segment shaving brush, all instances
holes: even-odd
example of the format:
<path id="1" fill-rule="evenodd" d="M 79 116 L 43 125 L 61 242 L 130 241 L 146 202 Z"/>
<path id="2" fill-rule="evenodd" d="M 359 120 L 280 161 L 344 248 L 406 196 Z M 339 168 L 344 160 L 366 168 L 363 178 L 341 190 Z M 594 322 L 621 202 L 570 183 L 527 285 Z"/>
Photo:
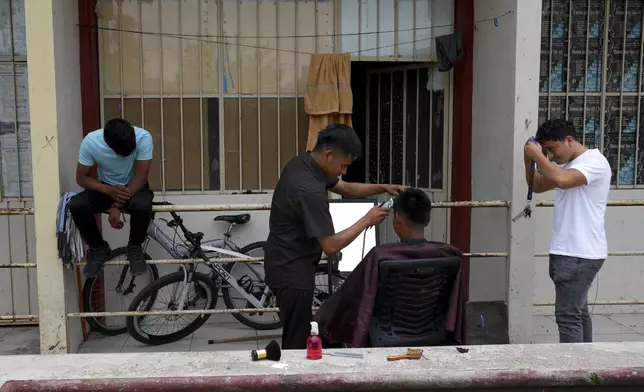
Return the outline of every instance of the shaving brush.
<path id="1" fill-rule="evenodd" d="M 274 361 L 279 361 L 281 357 L 281 350 L 279 345 L 276 340 L 272 340 L 263 350 L 251 350 L 251 357 L 253 361 L 257 361 L 266 359 Z"/>

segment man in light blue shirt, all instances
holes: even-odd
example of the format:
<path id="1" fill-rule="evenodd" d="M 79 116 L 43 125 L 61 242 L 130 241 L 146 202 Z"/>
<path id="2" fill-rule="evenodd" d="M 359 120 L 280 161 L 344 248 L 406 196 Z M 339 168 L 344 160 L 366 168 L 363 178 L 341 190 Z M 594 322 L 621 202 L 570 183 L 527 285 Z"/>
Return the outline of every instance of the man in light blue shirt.
<path id="1" fill-rule="evenodd" d="M 103 129 L 96 130 L 86 135 L 80 146 L 76 177 L 76 181 L 84 190 L 72 198 L 68 204 L 70 212 L 81 235 L 90 248 L 87 265 L 84 269 L 85 276 L 92 277 L 98 275 L 104 263 L 109 260 L 111 251 L 109 245 L 104 241 L 93 215 L 97 213 L 108 212 L 110 225 L 117 230 L 123 227 L 121 219 L 122 210 L 130 214 L 130 232 L 127 253 L 131 275 L 142 275 L 148 270 L 142 248 L 151 218 L 152 201 L 154 196 L 148 185 L 148 177 L 153 151 L 153 141 L 150 133 L 143 129 L 133 126 L 125 120 L 117 118 L 108 121 Z M 98 180 L 92 176 L 92 169 L 96 166 L 98 170 Z"/>

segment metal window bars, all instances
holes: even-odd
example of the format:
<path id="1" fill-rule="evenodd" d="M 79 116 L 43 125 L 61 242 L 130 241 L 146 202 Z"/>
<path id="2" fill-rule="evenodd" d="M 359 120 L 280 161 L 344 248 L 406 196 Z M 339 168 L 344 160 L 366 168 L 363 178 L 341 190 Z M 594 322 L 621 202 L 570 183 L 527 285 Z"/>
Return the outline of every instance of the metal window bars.
<path id="1" fill-rule="evenodd" d="M 639 134 L 643 131 L 644 91 L 644 2 L 632 0 L 543 0 L 539 120 L 540 124 L 548 118 L 560 118 L 572 121 L 580 133 L 579 140 L 589 148 L 598 148 L 609 160 L 613 169 L 612 185 L 617 188 L 641 188 L 644 181 L 644 156 Z"/>

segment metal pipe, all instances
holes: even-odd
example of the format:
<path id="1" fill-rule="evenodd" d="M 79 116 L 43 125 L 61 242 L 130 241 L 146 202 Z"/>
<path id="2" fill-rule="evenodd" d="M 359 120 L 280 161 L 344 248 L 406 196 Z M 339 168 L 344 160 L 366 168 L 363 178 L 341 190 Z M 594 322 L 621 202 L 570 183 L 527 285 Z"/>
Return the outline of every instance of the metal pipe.
<path id="1" fill-rule="evenodd" d="M 37 263 L 14 263 L 16 264 L 8 263 L 2 263 L 4 264 L 0 264 L 0 269 L 11 268 L 37 268 Z"/>
<path id="2" fill-rule="evenodd" d="M 17 181 L 17 186 L 18 192 L 17 196 L 19 201 L 22 200 L 22 193 L 20 169 L 20 136 L 18 108 L 18 85 L 17 87 L 18 80 L 16 70 L 14 29 L 13 10 L 13 4 L 11 0 L 9 2 L 9 19 L 10 27 L 9 25 L 11 44 L 11 62 L 13 82 L 13 91 L 14 97 L 13 101 L 14 119 L 14 128 L 16 145 Z M 25 73 L 25 79 L 27 76 L 25 71 Z"/>
<path id="3" fill-rule="evenodd" d="M 595 142 L 595 146 L 603 155 L 604 151 L 604 145 L 606 113 L 605 114 L 606 106 L 606 96 L 607 91 L 606 87 L 607 75 L 607 69 L 602 69 L 601 76 L 601 82 L 600 89 L 601 93 L 600 106 L 600 140 Z M 609 44 L 609 35 L 610 29 L 608 28 L 610 21 L 610 1 L 606 1 L 604 4 L 603 38 L 602 51 L 602 60 L 601 67 L 604 68 L 608 64 Z M 617 175 L 619 175 L 619 171 L 617 168 Z M 625 30 L 623 34 L 627 34 Z M 626 9 L 625 14 L 626 16 Z"/>
<path id="4" fill-rule="evenodd" d="M 262 188 L 262 140 L 261 107 L 261 57 L 260 42 L 261 30 L 260 25 L 261 21 L 260 16 L 260 2 L 256 2 L 256 11 L 257 33 L 256 42 L 257 46 L 256 53 L 256 68 L 257 108 L 257 134 L 258 140 L 257 144 L 258 152 L 258 164 L 257 168 L 258 172 L 258 187 L 261 192 Z M 279 144 L 276 149 L 279 150 Z"/>
<path id="5" fill-rule="evenodd" d="M 150 311 L 146 312 L 136 311 L 131 312 L 127 311 L 115 312 L 91 312 L 83 313 L 79 312 L 66 314 L 68 318 L 106 317 L 111 316 L 117 317 L 122 316 L 126 317 L 137 316 L 141 316 L 158 315 L 162 316 L 181 315 L 193 315 L 216 314 L 254 313 L 260 312 L 263 313 L 275 313 L 279 312 L 279 308 L 245 308 L 243 309 L 210 309 L 198 310 L 194 309 L 190 310 L 174 311 Z"/>
<path id="6" fill-rule="evenodd" d="M 157 205 L 152 207 L 154 212 L 186 212 L 190 211 L 194 212 L 201 211 L 241 211 L 270 210 L 270 204 L 214 204 L 212 205 Z M 500 200 L 490 200 L 488 201 L 439 201 L 432 203 L 432 208 L 458 208 L 462 207 L 481 208 L 506 207 L 510 207 L 510 201 Z M 644 205 L 644 200 L 642 200 L 640 205 Z"/>
<path id="7" fill-rule="evenodd" d="M 164 43 L 163 34 L 163 20 L 162 5 L 160 1 L 158 4 L 159 16 L 159 29 L 160 57 L 159 61 L 160 69 L 159 87 L 160 95 L 159 101 L 160 109 L 160 129 L 161 151 L 161 177 L 162 193 L 165 194 L 166 188 L 165 167 L 166 161 L 165 156 L 164 113 L 164 52 L 163 41 Z"/>
<path id="8" fill-rule="evenodd" d="M 179 101 L 180 111 L 179 115 L 180 125 L 180 143 L 181 148 L 180 152 L 181 162 L 181 189 L 182 195 L 185 191 L 185 155 L 184 148 L 185 150 L 184 135 L 184 110 L 183 99 L 184 101 L 183 92 L 184 88 L 183 83 L 183 39 L 179 39 L 179 94 L 180 96 Z M 178 2 L 178 30 L 180 35 L 183 34 L 182 15 L 182 2 Z M 199 144 L 203 144 L 203 139 L 201 139 Z M 201 149 L 203 152 L 203 147 Z"/>
<path id="9" fill-rule="evenodd" d="M 280 308 L 246 308 L 242 309 L 216 309 L 169 311 L 146 311 L 148 312 L 136 311 L 108 312 L 67 313 L 67 318 L 73 318 L 104 317 L 121 317 L 142 316 L 157 315 L 161 316 L 182 315 L 226 314 L 251 313 L 278 313 Z M 588 305 L 598 305 L 602 306 L 613 305 L 619 306 L 634 305 L 644 305 L 644 301 L 632 300 L 634 301 L 605 301 L 589 302 Z M 535 302 L 532 306 L 541 307 L 555 306 L 555 302 Z M 16 316 L 19 317 L 38 317 L 36 316 Z M 11 316 L 2 316 L 11 318 Z M 313 310 L 319 309 L 314 307 Z"/>
<path id="10" fill-rule="evenodd" d="M 607 206 L 619 207 L 640 206 L 644 206 L 644 200 L 615 200 L 613 201 L 608 201 Z M 536 207 L 553 207 L 555 201 L 549 200 L 536 201 Z"/>
<path id="11" fill-rule="evenodd" d="M 202 259 L 159 259 L 157 260 L 148 260 L 147 264 L 168 265 L 199 264 L 205 263 Z M 240 258 L 228 257 L 226 258 L 217 258 L 209 260 L 212 263 L 220 264 L 235 263 L 265 262 L 263 257 L 247 258 Z M 472 252 L 462 254 L 463 257 L 478 258 L 503 257 L 508 257 L 508 252 Z M 21 265 L 28 265 L 31 267 L 15 267 L 18 268 L 36 268 L 36 263 L 25 263 L 21 264 L 0 264 L 0 268 L 12 268 L 12 266 Z M 109 261 L 104 264 L 106 265 L 129 265 L 128 260 L 123 260 L 119 261 Z M 81 262 L 76 265 L 83 265 L 87 263 Z M 322 258 L 322 260 L 326 260 L 326 258 Z"/>
<path id="12" fill-rule="evenodd" d="M 0 316 L 0 321 L 38 321 L 38 315 L 3 315 L 5 316 Z"/>
<path id="13" fill-rule="evenodd" d="M 3 208 L 1 209 L 0 210 L 0 216 L 5 216 L 24 215 L 34 215 L 34 208 Z"/>
<path id="14" fill-rule="evenodd" d="M 245 211 L 270 210 L 270 204 L 213 204 L 211 205 L 157 205 L 152 207 L 154 212 L 187 212 L 210 211 Z M 511 202 L 504 200 L 485 200 L 481 201 L 439 201 L 431 203 L 433 208 L 487 208 L 510 207 Z M 34 215 L 34 208 L 0 208 L 0 216 L 29 215 Z M 619 207 L 644 206 L 644 199 L 642 200 L 617 200 L 608 202 L 606 206 Z M 536 207 L 554 207 L 554 201 L 550 200 L 542 200 L 535 203 Z"/>
<path id="15" fill-rule="evenodd" d="M 197 31 L 199 36 L 199 41 L 197 45 L 198 68 L 199 98 L 199 121 L 200 143 L 200 180 L 201 190 L 203 193 L 205 189 L 204 185 L 204 152 L 203 121 L 203 62 L 202 47 L 203 43 L 202 34 L 202 21 L 203 17 L 202 10 L 202 1 L 199 0 L 198 5 L 198 15 L 199 15 Z M 212 164 L 212 162 L 209 162 L 209 169 Z M 218 129 L 223 130 L 223 127 Z"/>
<path id="16" fill-rule="evenodd" d="M 238 148 L 239 154 L 238 158 L 239 170 L 239 188 L 240 193 L 243 189 L 243 157 L 244 153 L 243 149 L 242 126 L 242 86 L 243 88 L 242 79 L 242 61 L 240 32 L 242 23 L 241 14 L 241 0 L 236 3 L 237 11 L 236 41 L 237 66 L 238 76 L 237 90 L 238 110 Z"/>
<path id="17" fill-rule="evenodd" d="M 626 55 L 626 44 L 627 32 L 626 32 L 628 20 L 628 0 L 625 0 L 624 7 L 624 29 L 622 43 L 622 49 L 621 72 L 619 91 L 619 100 L 620 104 L 619 111 L 619 122 L 617 126 L 618 136 L 617 157 L 616 180 L 616 187 L 620 187 L 621 160 L 623 120 L 624 84 L 624 75 Z M 569 53 L 568 59 L 570 59 L 570 55 Z M 636 155 L 634 159 L 638 159 Z M 638 90 L 639 92 L 639 85 Z"/>
<path id="18" fill-rule="evenodd" d="M 608 256 L 624 257 L 627 256 L 642 256 L 644 255 L 644 251 L 620 251 L 616 252 L 608 252 Z M 549 253 L 539 253 L 534 255 L 536 256 L 534 257 L 549 257 Z"/>
<path id="19" fill-rule="evenodd" d="M 611 306 L 610 305 L 616 306 L 637 305 L 644 305 L 644 301 L 632 300 L 634 301 L 604 301 L 588 302 L 588 305 Z M 553 302 L 537 302 L 532 305 L 538 307 L 544 307 L 553 306 L 556 304 Z"/>

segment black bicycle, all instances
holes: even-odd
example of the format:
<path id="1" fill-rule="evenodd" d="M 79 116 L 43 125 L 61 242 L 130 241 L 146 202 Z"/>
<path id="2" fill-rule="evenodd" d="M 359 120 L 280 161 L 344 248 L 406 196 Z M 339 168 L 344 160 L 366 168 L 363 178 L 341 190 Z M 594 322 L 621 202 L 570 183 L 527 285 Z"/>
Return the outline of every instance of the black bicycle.
<path id="1" fill-rule="evenodd" d="M 239 309 L 246 308 L 255 309 L 276 308 L 276 301 L 274 295 L 264 281 L 263 263 L 256 261 L 232 262 L 224 265 L 216 262 L 219 257 L 251 258 L 259 255 L 244 254 L 243 249 L 224 249 L 202 243 L 203 233 L 189 231 L 178 214 L 171 212 L 172 220 L 167 225 L 179 230 L 187 250 L 185 258 L 202 260 L 204 265 L 209 269 L 209 273 L 198 272 L 196 264 L 187 263 L 178 271 L 162 277 L 143 288 L 133 299 L 129 307 L 128 311 L 171 311 L 212 309 L 216 306 L 220 286 L 227 309 Z M 127 330 L 133 338 L 140 342 L 151 345 L 165 344 L 179 340 L 193 333 L 208 320 L 211 314 L 179 314 L 177 315 L 160 315 L 130 316 L 126 317 Z M 282 326 L 276 312 L 231 313 L 237 320 L 253 329 L 264 330 L 278 329 Z M 329 295 L 329 287 L 336 289 L 342 284 L 347 275 L 333 270 L 332 279 L 328 279 L 327 264 L 320 264 L 316 277 L 320 282 L 316 289 L 314 303 L 319 306 Z M 251 216 L 247 214 L 241 214 L 215 218 L 238 224 L 247 222 Z M 249 271 L 239 277 L 233 276 L 233 271 L 240 271 L 243 267 Z M 240 294 L 239 302 L 233 299 L 232 293 Z M 251 244 L 255 250 L 260 243 L 263 249 L 263 242 Z M 229 231 L 224 237 L 229 238 Z"/>

